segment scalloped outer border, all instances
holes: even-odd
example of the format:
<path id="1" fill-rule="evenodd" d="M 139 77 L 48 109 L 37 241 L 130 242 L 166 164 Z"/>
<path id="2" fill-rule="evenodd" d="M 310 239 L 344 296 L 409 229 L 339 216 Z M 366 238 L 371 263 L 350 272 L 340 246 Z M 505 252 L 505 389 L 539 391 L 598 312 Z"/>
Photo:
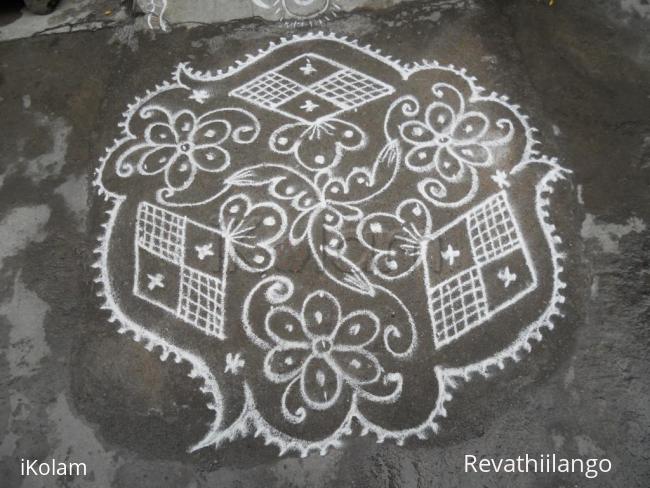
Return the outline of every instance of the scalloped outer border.
<path id="1" fill-rule="evenodd" d="M 131 333 L 134 341 L 143 343 L 148 351 L 160 348 L 160 360 L 165 361 L 172 355 L 177 363 L 187 361 L 191 366 L 190 377 L 203 379 L 202 392 L 213 398 L 206 406 L 215 412 L 215 419 L 205 438 L 189 450 L 193 451 L 211 445 L 217 448 L 225 443 L 253 433 L 255 437 L 262 437 L 266 446 L 270 444 L 278 447 L 280 456 L 289 452 L 297 452 L 302 458 L 317 450 L 322 456 L 332 447 L 340 447 L 342 437 L 352 435 L 354 422 L 361 428 L 361 435 L 374 434 L 380 443 L 390 439 L 401 445 L 409 438 L 425 439 L 439 431 L 438 417 L 447 417 L 446 403 L 453 399 L 452 391 L 458 387 L 461 381 L 469 381 L 475 374 L 488 378 L 495 372 L 504 368 L 508 361 L 518 362 L 526 352 L 530 352 L 535 341 L 541 341 L 543 329 L 553 330 L 555 319 L 563 316 L 559 307 L 566 301 L 563 292 L 567 285 L 560 277 L 566 255 L 557 249 L 562 241 L 550 219 L 550 197 L 554 190 L 552 185 L 571 171 L 560 166 L 556 159 L 541 154 L 534 148 L 541 143 L 533 136 L 537 129 L 529 125 L 527 116 L 521 113 L 518 105 L 508 103 L 509 98 L 493 92 L 484 96 L 485 89 L 476 83 L 476 78 L 468 76 L 465 69 L 424 60 L 418 63 L 402 64 L 400 60 L 385 56 L 369 45 L 362 46 L 355 40 L 332 33 L 325 34 L 321 31 L 281 39 L 229 67 L 215 73 L 192 70 L 187 63 L 180 63 L 173 73 L 174 83 L 165 82 L 134 101 L 123 114 L 124 120 L 118 124 L 124 136 L 115 140 L 100 160 L 93 182 L 99 195 L 113 202 L 113 207 L 107 211 L 108 219 L 102 226 L 104 230 L 98 239 L 98 246 L 94 251 L 100 258 L 92 265 L 100 272 L 95 281 L 101 288 L 96 295 L 104 300 L 102 308 L 111 312 L 109 322 L 118 324 L 118 334 Z M 428 419 L 417 427 L 398 431 L 389 431 L 365 419 L 353 401 L 350 411 L 338 429 L 327 438 L 317 442 L 309 442 L 290 437 L 271 426 L 257 412 L 254 399 L 248 384 L 244 385 L 246 401 L 239 418 L 228 428 L 220 430 L 222 417 L 219 406 L 222 396 L 218 383 L 205 363 L 196 355 L 177 347 L 128 318 L 119 308 L 114 299 L 106 264 L 112 227 L 124 198 L 105 189 L 100 177 L 109 154 L 125 140 L 134 136 L 128 132 L 127 122 L 139 107 L 159 93 L 183 86 L 178 75 L 182 72 L 198 80 L 216 80 L 228 77 L 285 45 L 318 39 L 335 41 L 349 46 L 394 68 L 406 79 L 412 73 L 422 69 L 433 68 L 451 71 L 468 81 L 474 95 L 503 104 L 510 108 L 526 129 L 527 143 L 521 162 L 512 169 L 516 173 L 524 164 L 543 163 L 551 167 L 536 187 L 536 213 L 550 248 L 554 271 L 554 282 L 551 302 L 537 320 L 527 326 L 507 348 L 487 359 L 459 368 L 434 367 L 440 388 L 436 405 Z"/>

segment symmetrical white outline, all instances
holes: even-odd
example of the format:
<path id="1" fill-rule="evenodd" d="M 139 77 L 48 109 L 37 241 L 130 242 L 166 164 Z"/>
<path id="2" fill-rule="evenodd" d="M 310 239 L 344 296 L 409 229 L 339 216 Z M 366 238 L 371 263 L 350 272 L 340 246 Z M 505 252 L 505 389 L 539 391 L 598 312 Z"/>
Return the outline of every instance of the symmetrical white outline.
<path id="1" fill-rule="evenodd" d="M 216 80 L 230 76 L 283 46 L 316 39 L 336 41 L 375 59 L 398 71 L 405 80 L 413 73 L 430 68 L 449 71 L 461 77 L 469 83 L 476 97 L 503 105 L 513 112 L 526 131 L 526 144 L 521 161 L 510 173 L 515 175 L 526 166 L 538 163 L 547 166 L 547 171 L 535 188 L 536 199 L 535 210 L 538 221 L 548 244 L 553 265 L 553 288 L 550 302 L 537 319 L 523 329 L 512 343 L 500 352 L 486 359 L 461 367 L 434 366 L 439 388 L 435 407 L 427 419 L 418 426 L 402 430 L 388 430 L 368 420 L 358 408 L 357 401 L 360 395 L 354 392 L 349 412 L 338 428 L 327 438 L 313 442 L 297 439 L 281 432 L 264 420 L 257 412 L 256 401 L 250 387 L 245 383 L 245 405 L 238 419 L 227 427 L 223 425 L 222 396 L 218 383 L 206 364 L 200 357 L 174 345 L 159 335 L 148 330 L 125 315 L 116 302 L 116 295 L 108 270 L 109 245 L 115 221 L 125 198 L 110 192 L 102 185 L 101 174 L 108 157 L 102 158 L 94 182 L 98 193 L 113 203 L 96 251 L 100 258 L 93 266 L 100 272 L 96 281 L 102 288 L 97 294 L 104 299 L 103 308 L 111 312 L 110 321 L 119 323 L 118 333 L 131 332 L 136 342 L 143 342 L 148 350 L 161 348 L 161 359 L 166 360 L 171 353 L 178 361 L 187 360 L 192 367 L 190 376 L 203 378 L 204 384 L 202 391 L 214 399 L 208 406 L 215 411 L 215 419 L 209 432 L 192 450 L 212 445 L 218 447 L 228 440 L 233 440 L 251 432 L 264 438 L 266 444 L 276 445 L 282 454 L 292 450 L 305 457 L 313 450 L 325 454 L 330 447 L 339 447 L 341 437 L 351 435 L 354 422 L 361 427 L 362 435 L 372 432 L 380 443 L 391 438 L 401 445 L 411 437 L 425 438 L 439 430 L 438 419 L 447 415 L 445 404 L 452 399 L 452 390 L 456 388 L 461 380 L 467 381 L 475 374 L 489 377 L 496 368 L 503 369 L 508 360 L 519 361 L 523 352 L 531 350 L 533 341 L 541 341 L 543 328 L 553 329 L 553 319 L 562 315 L 558 307 L 565 301 L 562 291 L 566 286 L 561 277 L 565 255 L 557 249 L 562 242 L 550 220 L 549 199 L 553 191 L 552 183 L 558 181 L 566 171 L 558 165 L 556 160 L 542 155 L 534 148 L 538 143 L 525 115 L 520 113 L 518 106 L 510 104 L 507 98 L 496 94 L 482 95 L 483 89 L 475 84 L 475 79 L 466 75 L 464 69 L 432 63 L 405 65 L 382 55 L 368 46 L 362 47 L 355 42 L 333 34 L 327 35 L 319 32 L 282 40 L 279 44 L 271 43 L 270 47 L 216 75 L 192 72 L 185 63 L 178 66 L 175 84 L 165 83 L 131 105 L 125 113 L 125 120 L 129 119 L 142 104 L 162 92 L 183 86 L 179 78 L 182 73 L 195 79 Z M 282 285 L 269 288 L 265 297 L 272 303 L 280 303 L 293 293 L 292 284 L 283 282 L 281 277 L 272 277 L 262 281 L 274 280 Z M 124 140 L 122 138 L 107 150 L 108 154 Z M 132 137 L 124 122 L 125 140 Z M 389 291 L 377 285 L 372 285 L 375 291 Z"/>

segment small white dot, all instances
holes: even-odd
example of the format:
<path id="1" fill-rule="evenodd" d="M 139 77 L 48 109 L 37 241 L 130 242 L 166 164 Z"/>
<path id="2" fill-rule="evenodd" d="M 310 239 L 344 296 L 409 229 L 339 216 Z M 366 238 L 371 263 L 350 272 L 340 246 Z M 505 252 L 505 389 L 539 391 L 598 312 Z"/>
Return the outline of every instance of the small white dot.
<path id="1" fill-rule="evenodd" d="M 354 134 L 352 130 L 346 130 L 344 133 L 344 137 L 349 138 L 351 138 Z"/>
<path id="2" fill-rule="evenodd" d="M 286 145 L 288 143 L 288 139 L 285 137 L 281 137 L 278 139 L 278 143 L 281 145 Z"/>
<path id="3" fill-rule="evenodd" d="M 318 370 L 316 374 L 316 380 L 319 386 L 322 387 L 325 385 L 326 376 L 322 370 Z"/>
<path id="4" fill-rule="evenodd" d="M 263 222 L 266 226 L 270 226 L 275 225 L 276 221 L 275 217 L 271 216 L 264 218 Z"/>
<path id="5" fill-rule="evenodd" d="M 254 261 L 259 264 L 263 263 L 265 261 L 265 257 L 262 255 L 257 255 L 254 257 Z"/>
<path id="6" fill-rule="evenodd" d="M 317 155 L 314 159 L 314 161 L 318 164 L 322 164 L 326 161 L 325 160 L 324 156 L 320 155 Z"/>

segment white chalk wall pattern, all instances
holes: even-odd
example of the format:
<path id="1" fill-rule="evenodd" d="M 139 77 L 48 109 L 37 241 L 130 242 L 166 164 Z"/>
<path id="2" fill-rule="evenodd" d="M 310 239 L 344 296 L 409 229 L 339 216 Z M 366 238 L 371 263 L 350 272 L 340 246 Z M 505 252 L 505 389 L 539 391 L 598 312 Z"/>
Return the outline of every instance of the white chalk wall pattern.
<path id="1" fill-rule="evenodd" d="M 102 159 L 94 184 L 111 207 L 97 249 L 100 292 L 112 323 L 164 359 L 189 362 L 192 376 L 201 378 L 215 422 L 193 450 L 254 434 L 284 453 L 326 452 L 348 435 L 373 433 L 378 441 L 428 437 L 438 431 L 458 385 L 520 360 L 559 315 L 563 297 L 561 240 L 550 220 L 549 201 L 555 182 L 568 172 L 542 153 L 526 116 L 506 97 L 485 91 L 462 69 L 430 62 L 407 65 L 345 38 L 319 33 L 282 39 L 224 71 L 201 73 L 181 63 L 170 80 L 130 104 L 120 125 L 122 133 Z M 295 262 L 306 255 L 305 268 L 289 272 L 281 264 Z"/>
<path id="2" fill-rule="evenodd" d="M 345 0 L 239 0 L 243 3 L 248 1 L 251 11 L 268 19 L 287 22 L 293 25 L 307 23 L 320 24 L 328 20 L 341 11 Z M 145 13 L 147 24 L 150 29 L 167 32 L 171 30 L 170 24 L 166 18 L 168 7 L 172 6 L 174 0 L 137 0 L 139 8 Z M 212 2 L 216 10 L 220 8 L 219 2 L 208 0 L 207 7 Z"/>

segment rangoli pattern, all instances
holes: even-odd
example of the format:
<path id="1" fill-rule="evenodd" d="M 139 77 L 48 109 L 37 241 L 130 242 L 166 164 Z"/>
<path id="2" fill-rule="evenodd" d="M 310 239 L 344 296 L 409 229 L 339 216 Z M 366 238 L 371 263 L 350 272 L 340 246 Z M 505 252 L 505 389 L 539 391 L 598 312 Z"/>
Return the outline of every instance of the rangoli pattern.
<path id="1" fill-rule="evenodd" d="M 521 358 L 560 312 L 563 287 L 560 241 L 548 211 L 552 184 L 568 172 L 542 153 L 526 116 L 505 97 L 484 91 L 464 70 L 434 63 L 406 65 L 335 35 L 311 34 L 279 42 L 223 72 L 200 73 L 181 63 L 171 79 L 134 101 L 120 126 L 124 132 L 103 157 L 94 183 L 111 206 L 98 249 L 98 283 L 112 322 L 150 350 L 192 364 L 192 376 L 203 379 L 203 391 L 213 397 L 214 423 L 194 449 L 217 446 L 252 433 L 285 452 L 326 451 L 357 431 L 402 443 L 410 437 L 424 438 L 438 431 L 452 401 L 453 390 L 476 374 L 484 375 Z"/>

